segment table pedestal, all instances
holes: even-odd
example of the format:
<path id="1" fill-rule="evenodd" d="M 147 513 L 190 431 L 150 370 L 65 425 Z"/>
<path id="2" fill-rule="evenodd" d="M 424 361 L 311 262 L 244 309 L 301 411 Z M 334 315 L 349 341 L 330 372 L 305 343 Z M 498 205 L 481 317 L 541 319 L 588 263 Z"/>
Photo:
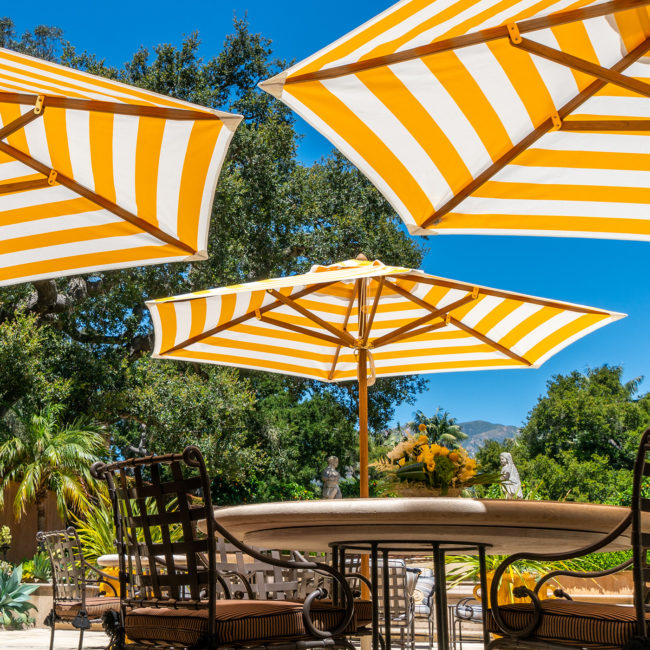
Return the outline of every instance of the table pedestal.
<path id="1" fill-rule="evenodd" d="M 438 650 L 449 650 L 449 624 L 447 614 L 447 601 L 445 560 L 448 553 L 457 554 L 478 553 L 481 590 L 484 599 L 488 593 L 486 575 L 486 544 L 458 542 L 421 541 L 417 540 L 408 542 L 383 540 L 379 541 L 370 541 L 360 542 L 332 542 L 330 546 L 332 550 L 333 568 L 345 573 L 347 553 L 370 555 L 370 573 L 372 608 L 372 650 L 382 650 L 382 645 L 387 650 L 391 650 L 391 620 L 389 566 L 390 554 L 431 553 L 433 558 L 435 586 L 435 619 Z M 382 644 L 380 638 L 379 601 L 383 599 L 384 636 Z M 487 648 L 489 641 L 487 629 L 487 616 L 483 616 L 484 647 Z M 381 554 L 383 594 L 378 594 L 380 554 Z M 336 602 L 340 596 L 335 587 L 333 597 Z"/>

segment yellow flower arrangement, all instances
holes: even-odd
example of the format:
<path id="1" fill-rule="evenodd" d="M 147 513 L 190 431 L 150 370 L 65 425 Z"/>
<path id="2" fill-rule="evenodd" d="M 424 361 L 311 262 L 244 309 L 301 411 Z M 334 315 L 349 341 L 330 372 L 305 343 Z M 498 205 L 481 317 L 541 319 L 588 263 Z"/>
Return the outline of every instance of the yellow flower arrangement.
<path id="1" fill-rule="evenodd" d="M 419 425 L 420 435 L 416 437 L 409 433 L 387 454 L 387 458 L 372 464 L 380 470 L 390 474 L 399 482 L 418 483 L 430 488 L 437 489 L 444 495 L 451 489 L 457 490 L 481 483 L 498 481 L 498 475 L 480 473 L 476 462 L 463 447 L 450 448 L 430 441 L 424 432 L 427 428 L 423 425 Z"/>

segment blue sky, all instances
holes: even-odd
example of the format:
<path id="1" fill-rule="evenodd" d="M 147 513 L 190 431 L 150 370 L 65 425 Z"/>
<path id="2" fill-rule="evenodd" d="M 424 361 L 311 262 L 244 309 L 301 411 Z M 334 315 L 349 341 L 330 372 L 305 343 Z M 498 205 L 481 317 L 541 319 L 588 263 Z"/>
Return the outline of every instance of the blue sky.
<path id="1" fill-rule="evenodd" d="M 546 381 L 553 375 L 607 363 L 624 365 L 626 379 L 648 374 L 650 363 L 650 295 L 648 265 L 650 243 L 551 238 L 436 236 L 425 242 L 430 250 L 423 264 L 424 270 L 434 274 L 495 287 L 601 307 L 630 314 L 628 318 L 598 331 L 567 348 L 537 370 L 511 370 L 429 375 L 430 390 L 419 398 L 416 407 L 430 413 L 440 404 L 460 420 L 486 419 L 497 423 L 520 425 L 545 388 Z M 389 6 L 390 0 L 330 1 L 324 10 L 321 3 L 280 0 L 273 3 L 260 0 L 195 0 L 191 3 L 112 1 L 108 3 L 93 3 L 70 0 L 64 3 L 15 3 L 4 10 L 15 22 L 20 32 L 42 23 L 62 27 L 66 36 L 80 51 L 85 49 L 115 65 L 123 64 L 142 45 L 150 47 L 162 42 L 179 44 L 184 34 L 198 30 L 202 38 L 202 55 L 207 58 L 217 53 L 231 26 L 233 14 L 247 15 L 253 31 L 258 31 L 272 39 L 277 57 L 300 60 Z M 332 146 L 298 118 L 298 129 L 304 136 L 299 153 L 307 163 L 327 154 Z M 413 407 L 401 407 L 396 415 L 402 422 L 410 418 Z M 642 384 L 642 390 L 650 390 L 650 380 Z"/>

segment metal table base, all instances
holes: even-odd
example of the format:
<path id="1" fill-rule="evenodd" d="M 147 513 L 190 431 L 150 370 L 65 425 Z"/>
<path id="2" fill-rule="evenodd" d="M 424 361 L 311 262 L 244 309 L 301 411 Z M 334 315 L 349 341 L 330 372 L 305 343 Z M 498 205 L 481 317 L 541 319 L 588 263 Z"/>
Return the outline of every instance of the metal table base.
<path id="1" fill-rule="evenodd" d="M 447 553 L 460 554 L 478 553 L 479 558 L 481 593 L 488 594 L 486 575 L 486 549 L 491 545 L 478 543 L 426 541 L 414 540 L 409 542 L 384 540 L 380 541 L 358 541 L 334 542 L 330 544 L 332 551 L 333 567 L 345 574 L 346 554 L 352 552 L 370 555 L 370 574 L 372 609 L 372 650 L 391 650 L 391 621 L 388 570 L 388 560 L 391 553 L 432 553 L 433 558 L 435 585 L 435 619 L 438 650 L 450 650 L 449 624 L 447 613 L 447 600 L 445 558 Z M 382 640 L 379 631 L 379 561 L 380 553 L 382 558 L 383 580 L 383 593 L 384 637 Z M 489 637 L 487 629 L 487 616 L 483 618 L 484 648 L 488 647 Z M 336 603 L 340 595 L 335 591 L 333 597 Z"/>

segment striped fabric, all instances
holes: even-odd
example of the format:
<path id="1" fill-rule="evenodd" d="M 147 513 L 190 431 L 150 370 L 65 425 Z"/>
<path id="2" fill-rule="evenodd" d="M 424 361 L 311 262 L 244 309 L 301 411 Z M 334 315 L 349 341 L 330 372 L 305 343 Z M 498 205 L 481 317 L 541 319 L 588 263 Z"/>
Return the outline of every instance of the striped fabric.
<path id="1" fill-rule="evenodd" d="M 100 270 L 206 258 L 207 236 L 214 192 L 226 151 L 241 117 L 195 105 L 6 50 L 0 49 L 0 286 L 27 281 Z"/>
<path id="2" fill-rule="evenodd" d="M 650 25 L 649 0 L 402 0 L 354 31 L 260 86 L 283 101 L 323 134 L 373 182 L 400 215 L 412 234 L 489 234 L 571 236 L 650 240 L 650 59 Z"/>
<path id="3" fill-rule="evenodd" d="M 105 612 L 112 610 L 118 612 L 120 609 L 120 599 L 117 597 L 93 597 L 91 598 L 86 598 L 86 605 L 85 610 L 90 620 L 99 620 Z M 56 615 L 65 620 L 70 620 L 75 618 L 81 609 L 81 601 L 58 601 L 55 606 Z"/>
<path id="4" fill-rule="evenodd" d="M 303 604 L 299 602 L 270 600 L 221 600 L 216 602 L 216 630 L 217 644 L 275 641 L 282 639 L 291 640 L 307 636 L 303 621 Z M 193 646 L 206 637 L 208 628 L 207 621 L 208 613 L 206 609 L 195 610 L 179 608 L 143 608 L 130 611 L 126 616 L 125 627 L 126 636 L 134 641 L 143 641 L 165 643 L 176 646 Z M 344 610 L 332 607 L 331 602 L 315 605 L 310 615 L 319 629 L 333 629 L 342 621 Z M 357 622 L 356 614 L 346 633 L 351 634 L 371 620 L 371 603 L 367 601 L 358 601 L 366 619 Z"/>
<path id="5" fill-rule="evenodd" d="M 537 367 L 571 342 L 625 315 L 602 310 L 542 299 L 444 279 L 407 268 L 387 266 L 378 261 L 350 260 L 327 267 L 313 267 L 311 273 L 211 290 L 148 302 L 155 330 L 154 357 L 196 361 L 303 376 L 324 381 L 345 381 L 357 379 L 357 354 L 360 349 L 368 349 L 368 374 L 373 377 L 466 370 Z"/>
<path id="6" fill-rule="evenodd" d="M 636 616 L 634 607 L 599 603 L 590 603 L 553 599 L 541 601 L 543 614 L 541 622 L 533 638 L 543 641 L 563 643 L 572 647 L 579 643 L 581 647 L 600 648 L 621 648 L 636 635 Z M 533 606 L 529 603 L 516 604 L 500 606 L 499 610 L 504 623 L 513 629 L 523 629 L 531 622 L 533 614 Z M 502 634 L 490 613 L 488 617 L 488 628 L 491 633 Z M 650 622 L 650 612 L 645 619 Z"/>

